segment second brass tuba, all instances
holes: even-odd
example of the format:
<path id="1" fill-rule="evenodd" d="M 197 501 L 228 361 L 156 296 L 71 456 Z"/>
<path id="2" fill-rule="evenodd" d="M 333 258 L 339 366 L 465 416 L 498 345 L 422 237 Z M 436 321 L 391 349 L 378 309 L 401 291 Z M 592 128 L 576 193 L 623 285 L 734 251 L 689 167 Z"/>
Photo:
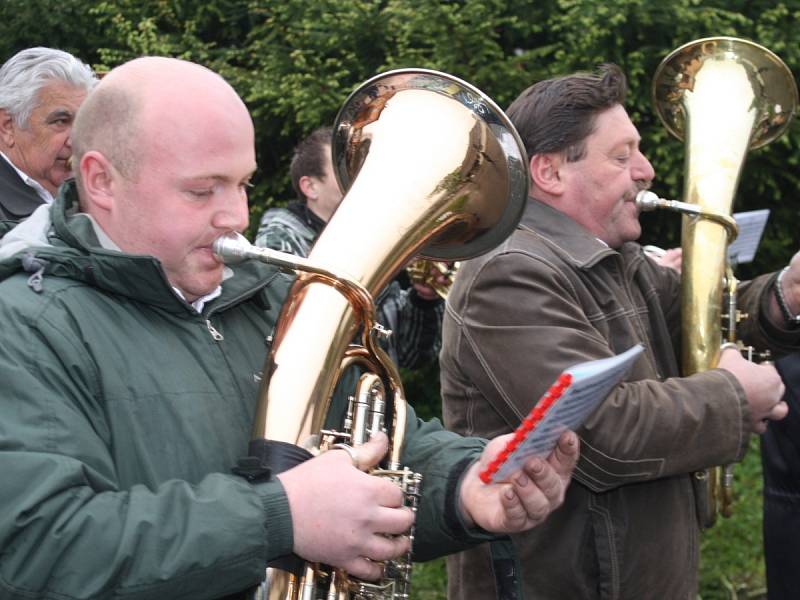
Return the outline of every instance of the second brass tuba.
<path id="1" fill-rule="evenodd" d="M 406 403 L 397 369 L 377 344 L 377 337 L 386 333 L 376 324 L 373 298 L 413 256 L 446 261 L 464 260 L 488 251 L 509 235 L 519 221 L 527 195 L 527 164 L 522 143 L 507 117 L 489 98 L 469 84 L 447 74 L 421 69 L 403 69 L 382 74 L 366 82 L 346 100 L 335 123 L 332 149 L 337 180 L 347 193 L 306 260 L 249 245 L 241 240 L 221 237 L 215 245 L 216 254 L 228 259 L 255 258 L 294 270 L 298 276 L 284 305 L 265 366 L 250 450 L 257 467 L 279 472 L 337 444 L 359 445 L 376 429 L 388 429 L 390 443 L 389 458 L 373 474 L 392 478 L 411 497 L 419 493 L 419 477 L 400 464 L 406 421 Z M 409 597 L 410 556 L 386 565 L 384 578 L 378 582 L 362 582 L 328 566 L 288 560 L 270 569 L 261 597 L 277 600 L 315 600 L 320 597 L 342 600 L 398 600 Z M 332 392 L 345 368 L 356 363 L 368 372 L 361 377 L 342 424 L 328 425 Z M 363 331 L 361 346 L 349 345 L 360 327 Z"/>
<path id="2" fill-rule="evenodd" d="M 653 99 L 660 118 L 670 133 L 685 141 L 686 151 L 683 202 L 661 200 L 649 192 L 641 192 L 636 201 L 643 210 L 661 207 L 682 211 L 682 367 L 684 376 L 714 368 L 717 364 L 722 343 L 722 314 L 723 290 L 727 274 L 729 292 L 735 293 L 735 282 L 727 264 L 727 246 L 737 234 L 736 222 L 731 217 L 732 205 L 740 174 L 748 150 L 764 146 L 782 134 L 788 126 L 796 108 L 798 92 L 791 72 L 779 57 L 759 44 L 731 37 L 713 37 L 693 41 L 676 49 L 662 61 L 653 79 Z M 707 527 L 713 524 L 717 513 L 730 514 L 730 477 L 724 477 L 721 467 L 697 474 L 700 487 L 698 501 L 702 524 Z M 735 323 L 736 315 L 727 315 L 728 323 Z"/>

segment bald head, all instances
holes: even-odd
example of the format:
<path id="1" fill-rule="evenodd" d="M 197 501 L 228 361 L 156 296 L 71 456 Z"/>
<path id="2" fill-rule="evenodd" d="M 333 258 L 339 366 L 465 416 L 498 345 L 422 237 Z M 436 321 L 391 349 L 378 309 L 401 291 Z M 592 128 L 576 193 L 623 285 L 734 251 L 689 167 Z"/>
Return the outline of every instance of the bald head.
<path id="1" fill-rule="evenodd" d="M 204 120 L 231 117 L 250 119 L 247 109 L 232 87 L 222 77 L 202 66 L 177 59 L 162 57 L 146 57 L 133 60 L 114 69 L 105 76 L 84 103 L 77 117 L 72 135 L 76 167 L 88 151 L 101 152 L 123 176 L 135 181 L 139 176 L 143 160 L 149 151 L 168 135 L 169 131 L 195 127 Z M 80 170 L 76 168 L 76 178 L 81 186 Z"/>
<path id="2" fill-rule="evenodd" d="M 230 232 L 246 229 L 249 215 L 247 189 L 256 167 L 253 123 L 245 106 L 230 85 L 208 69 L 181 60 L 150 57 L 129 62 L 108 74 L 82 106 L 75 128 L 75 144 L 80 176 L 80 205 L 122 252 L 157 258 L 170 284 L 190 302 L 213 291 L 222 281 L 224 266 L 212 252 L 213 241 Z"/>

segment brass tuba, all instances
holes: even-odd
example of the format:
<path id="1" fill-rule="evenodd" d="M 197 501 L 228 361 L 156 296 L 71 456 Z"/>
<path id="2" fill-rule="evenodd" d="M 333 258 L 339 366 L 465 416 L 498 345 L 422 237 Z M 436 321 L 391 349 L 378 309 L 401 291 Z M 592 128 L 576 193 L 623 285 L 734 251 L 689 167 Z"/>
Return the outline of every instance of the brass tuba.
<path id="1" fill-rule="evenodd" d="M 415 254 L 431 260 L 456 261 L 474 257 L 491 249 L 511 233 L 520 218 L 527 195 L 527 162 L 520 138 L 503 112 L 486 96 L 471 85 L 444 73 L 417 68 L 387 72 L 368 81 L 351 94 L 337 116 L 332 147 L 335 173 L 342 189 L 349 191 L 306 259 L 255 247 L 229 236 L 218 239 L 214 251 L 226 260 L 253 258 L 294 270 L 298 275 L 282 310 L 264 371 L 264 383 L 259 395 L 249 461 L 241 466 L 255 478 L 269 471 L 279 472 L 337 444 L 357 445 L 367 440 L 372 430 L 389 430 L 390 446 L 388 459 L 372 474 L 390 478 L 401 486 L 412 509 L 419 495 L 420 477 L 400 464 L 406 421 L 406 403 L 397 369 L 377 344 L 377 336 L 386 334 L 375 321 L 373 298 Z M 270 567 L 259 597 L 280 600 L 352 599 L 359 600 L 409 598 L 410 554 L 385 564 L 385 577 L 376 583 L 358 580 L 339 570 L 290 558 Z M 365 369 L 342 419 L 330 426 L 332 392 L 344 369 L 355 363 Z M 361 346 L 349 345 L 360 326 L 363 330 Z"/>
<path id="2" fill-rule="evenodd" d="M 781 135 L 788 126 L 796 108 L 798 92 L 792 74 L 783 61 L 766 48 L 749 41 L 728 37 L 713 37 L 693 41 L 676 49 L 661 62 L 653 79 L 653 99 L 660 118 L 668 131 L 686 143 L 684 202 L 660 199 L 650 192 L 641 192 L 636 200 L 643 211 L 659 207 L 682 211 L 682 367 L 684 376 L 704 371 L 717 366 L 722 344 L 722 302 L 725 283 L 735 303 L 736 282 L 727 263 L 727 246 L 737 234 L 736 222 L 731 218 L 732 205 L 742 166 L 748 150 L 763 146 Z M 718 467 L 697 474 L 699 511 L 702 525 L 713 526 L 717 512 L 730 515 L 730 474 Z M 726 319 L 731 336 L 737 319 L 734 302 Z"/>

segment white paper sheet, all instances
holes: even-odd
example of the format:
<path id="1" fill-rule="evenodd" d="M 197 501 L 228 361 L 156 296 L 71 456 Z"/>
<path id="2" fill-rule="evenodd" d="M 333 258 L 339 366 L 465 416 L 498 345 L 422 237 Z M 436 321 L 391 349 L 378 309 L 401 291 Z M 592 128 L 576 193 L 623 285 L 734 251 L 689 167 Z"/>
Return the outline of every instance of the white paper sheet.
<path id="1" fill-rule="evenodd" d="M 760 242 L 767 221 L 770 213 L 769 209 L 756 210 L 738 213 L 734 213 L 733 216 L 739 228 L 739 232 L 737 238 L 728 247 L 728 258 L 731 263 L 735 265 L 750 262 L 753 260 Z"/>

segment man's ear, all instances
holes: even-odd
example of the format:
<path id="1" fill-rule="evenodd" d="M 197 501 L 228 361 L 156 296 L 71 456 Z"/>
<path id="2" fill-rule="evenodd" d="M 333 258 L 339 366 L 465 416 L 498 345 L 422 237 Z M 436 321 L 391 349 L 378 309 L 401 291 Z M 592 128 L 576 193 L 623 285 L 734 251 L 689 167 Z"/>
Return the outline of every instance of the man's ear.
<path id="1" fill-rule="evenodd" d="M 108 159 L 99 151 L 89 151 L 82 156 L 79 167 L 82 185 L 88 203 L 106 211 L 110 210 L 113 206 L 115 177 L 120 177 Z"/>
<path id="2" fill-rule="evenodd" d="M 12 115 L 5 109 L 0 109 L 0 138 L 4 147 L 9 148 L 13 147 L 15 142 L 15 126 Z"/>
<path id="3" fill-rule="evenodd" d="M 317 195 L 316 187 L 316 183 L 315 179 L 309 176 L 302 176 L 298 181 L 298 186 L 301 192 L 306 199 L 315 199 Z"/>
<path id="4" fill-rule="evenodd" d="M 529 167 L 532 181 L 536 187 L 551 195 L 560 195 L 563 191 L 564 184 L 561 171 L 563 160 L 559 154 L 553 153 L 548 153 L 544 154 L 535 154 L 530 160 Z"/>

